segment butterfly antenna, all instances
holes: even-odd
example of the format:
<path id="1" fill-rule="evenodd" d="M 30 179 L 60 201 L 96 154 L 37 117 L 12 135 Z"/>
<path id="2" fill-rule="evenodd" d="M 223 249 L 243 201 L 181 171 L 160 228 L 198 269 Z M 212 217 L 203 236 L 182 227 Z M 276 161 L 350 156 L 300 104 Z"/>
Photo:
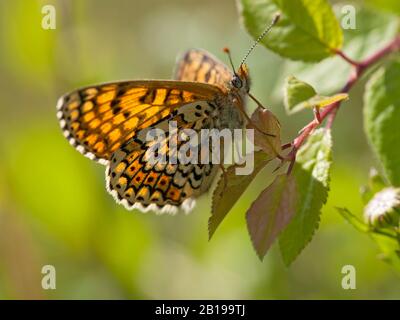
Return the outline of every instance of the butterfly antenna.
<path id="1" fill-rule="evenodd" d="M 225 47 L 224 49 L 223 47 L 223 50 L 228 56 L 230 63 L 230 64 L 232 68 L 233 74 L 237 76 L 233 62 L 229 48 Z"/>
<path id="2" fill-rule="evenodd" d="M 240 64 L 240 66 L 242 66 L 250 54 L 257 45 L 269 32 L 272 28 L 279 20 L 281 15 L 279 11 L 278 13 L 276 13 L 271 23 L 270 24 L 262 33 L 256 40 L 253 44 L 249 49 L 242 60 Z"/>

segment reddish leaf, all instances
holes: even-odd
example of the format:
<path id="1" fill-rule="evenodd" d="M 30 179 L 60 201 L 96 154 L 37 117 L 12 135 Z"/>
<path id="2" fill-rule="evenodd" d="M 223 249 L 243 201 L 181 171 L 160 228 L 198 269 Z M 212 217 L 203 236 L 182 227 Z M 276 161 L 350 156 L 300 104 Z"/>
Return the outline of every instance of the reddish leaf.
<path id="1" fill-rule="evenodd" d="M 294 215 L 297 198 L 296 185 L 294 177 L 285 175 L 278 175 L 272 184 L 265 189 L 253 203 L 246 214 L 247 226 L 253 245 L 261 261 L 279 234 L 288 224 Z"/>
<path id="2" fill-rule="evenodd" d="M 234 164 L 226 169 L 226 186 L 225 183 L 224 176 L 222 175 L 213 193 L 212 206 L 212 214 L 209 220 L 209 238 L 211 238 L 217 228 L 240 197 L 256 176 L 268 162 L 273 158 L 261 151 L 254 152 L 254 169 L 251 175 L 236 175 L 235 171 L 236 167 Z"/>

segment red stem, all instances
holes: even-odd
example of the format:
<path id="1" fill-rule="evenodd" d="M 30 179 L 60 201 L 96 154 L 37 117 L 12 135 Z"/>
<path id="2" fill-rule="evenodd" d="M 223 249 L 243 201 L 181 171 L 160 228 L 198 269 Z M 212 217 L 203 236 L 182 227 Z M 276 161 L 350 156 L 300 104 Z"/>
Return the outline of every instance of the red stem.
<path id="1" fill-rule="evenodd" d="M 339 55 L 342 58 L 347 62 L 352 65 L 357 67 L 358 65 L 359 67 L 359 63 L 356 61 L 347 56 L 344 52 L 338 49 L 334 50 L 333 50 L 335 54 Z"/>
<path id="2" fill-rule="evenodd" d="M 360 62 L 356 62 L 348 57 L 340 50 L 335 51 L 335 52 L 354 67 L 345 85 L 339 93 L 348 93 L 353 86 L 360 78 L 365 71 L 367 69 L 387 55 L 392 52 L 400 50 L 400 35 L 399 35 L 384 47 L 370 56 Z M 289 155 L 291 156 L 293 162 L 294 162 L 297 151 L 306 140 L 313 130 L 319 126 L 320 122 L 329 116 L 326 127 L 331 128 L 338 110 L 340 106 L 341 102 L 336 102 L 324 108 L 320 113 L 320 121 L 315 119 L 305 126 L 299 135 L 294 140 L 292 144 L 293 147 Z"/>

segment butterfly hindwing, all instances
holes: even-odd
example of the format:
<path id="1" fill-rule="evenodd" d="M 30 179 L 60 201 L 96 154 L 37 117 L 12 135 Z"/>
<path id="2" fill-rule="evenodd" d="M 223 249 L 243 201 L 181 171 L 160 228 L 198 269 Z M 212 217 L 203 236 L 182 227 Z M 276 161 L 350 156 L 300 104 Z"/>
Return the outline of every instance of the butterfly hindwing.
<path id="1" fill-rule="evenodd" d="M 200 132 L 201 129 L 212 129 L 215 125 L 215 119 L 212 115 L 218 116 L 216 104 L 205 101 L 185 105 L 178 109 L 172 117 L 157 124 L 157 129 L 163 130 L 166 134 L 159 142 L 158 150 L 165 155 L 164 159 L 153 162 L 149 160 L 151 148 L 154 143 L 152 140 L 148 141 L 147 137 L 151 128 L 147 128 L 138 132 L 136 136 L 126 143 L 112 155 L 109 166 L 106 171 L 107 188 L 117 201 L 129 209 L 138 208 L 144 211 L 151 210 L 161 212 L 174 212 L 179 206 L 188 211 L 194 206 L 194 198 L 203 193 L 209 188 L 218 169 L 211 161 L 204 163 L 182 163 L 178 161 L 170 161 L 172 157 L 177 158 L 177 154 L 173 154 L 170 150 L 172 139 L 176 139 L 177 150 L 181 150 L 184 140 L 179 137 L 183 129 L 191 129 L 195 132 Z M 202 139 L 198 138 L 197 153 L 192 155 L 200 162 L 202 150 L 200 144 Z M 174 132 L 169 131 L 170 121 L 174 121 L 178 130 Z"/>
<path id="2" fill-rule="evenodd" d="M 213 101 L 223 93 L 215 86 L 205 84 L 201 85 L 182 81 L 150 80 L 148 81 L 128 81 L 111 83 L 87 87 L 67 94 L 60 98 L 57 105 L 57 116 L 65 136 L 76 149 L 90 158 L 98 161 L 103 164 L 107 164 L 112 154 L 126 142 L 136 135 L 136 132 L 144 128 L 154 125 L 170 115 L 173 111 L 186 104 L 197 101 Z"/>

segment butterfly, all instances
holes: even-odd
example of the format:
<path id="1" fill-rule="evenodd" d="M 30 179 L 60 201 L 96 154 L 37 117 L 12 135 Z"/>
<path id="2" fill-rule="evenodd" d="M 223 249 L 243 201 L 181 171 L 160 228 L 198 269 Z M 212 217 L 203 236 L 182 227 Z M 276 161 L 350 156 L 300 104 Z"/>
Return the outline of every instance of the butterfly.
<path id="1" fill-rule="evenodd" d="M 189 164 L 163 162 L 153 163 L 147 160 L 147 152 L 151 146 L 146 139 L 146 134 L 153 128 L 161 128 L 167 132 L 169 122 L 175 121 L 179 129 L 192 129 L 198 131 L 202 129 L 231 129 L 244 128 L 248 117 L 246 113 L 246 103 L 250 88 L 249 68 L 242 62 L 236 73 L 208 52 L 198 49 L 191 49 L 184 53 L 177 62 L 173 80 L 144 80 L 122 81 L 90 86 L 76 90 L 62 96 L 57 102 L 57 116 L 65 138 L 83 155 L 106 166 L 106 188 L 116 201 L 130 210 L 136 208 L 144 212 L 149 211 L 174 213 L 180 208 L 187 212 L 193 209 L 196 198 L 208 190 L 217 174 L 219 166 L 213 163 Z M 163 152 L 167 153 L 170 146 L 171 133 L 164 138 Z"/>

